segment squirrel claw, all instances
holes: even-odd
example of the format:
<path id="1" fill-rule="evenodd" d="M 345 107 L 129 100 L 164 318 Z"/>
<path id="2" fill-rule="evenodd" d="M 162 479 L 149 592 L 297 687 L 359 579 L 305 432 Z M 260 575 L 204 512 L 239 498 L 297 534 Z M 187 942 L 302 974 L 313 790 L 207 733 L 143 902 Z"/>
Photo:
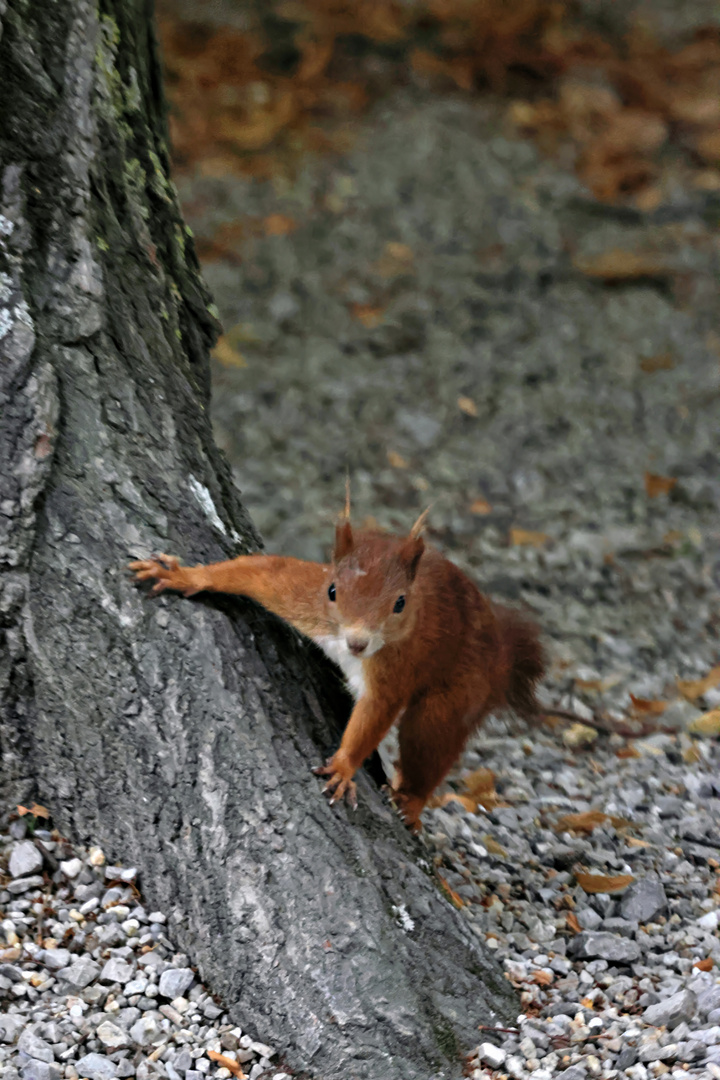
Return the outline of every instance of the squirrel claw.
<path id="1" fill-rule="evenodd" d="M 334 767 L 331 759 L 327 764 L 315 767 L 312 771 L 316 775 L 329 777 L 323 789 L 323 794 L 331 795 L 329 802 L 331 806 L 345 797 L 352 809 L 357 809 L 358 805 L 356 783 L 349 777 L 344 775 Z"/>

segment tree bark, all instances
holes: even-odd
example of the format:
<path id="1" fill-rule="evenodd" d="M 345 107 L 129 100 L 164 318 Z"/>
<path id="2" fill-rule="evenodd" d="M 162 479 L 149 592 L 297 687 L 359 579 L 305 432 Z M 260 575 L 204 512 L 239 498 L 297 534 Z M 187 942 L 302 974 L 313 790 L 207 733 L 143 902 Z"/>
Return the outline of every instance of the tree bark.
<path id="1" fill-rule="evenodd" d="M 311 646 L 252 604 L 151 600 L 132 586 L 123 568 L 129 558 L 167 549 L 191 562 L 214 560 L 256 548 L 259 540 L 235 492 L 210 430 L 208 349 L 216 333 L 215 319 L 169 176 L 164 111 L 150 0 L 0 0 L 0 768 L 4 794 L 14 801 L 38 795 L 67 834 L 101 843 L 108 855 L 138 866 L 146 900 L 169 912 L 172 934 L 240 1024 L 285 1051 L 289 1065 L 321 1078 L 388 1080 L 460 1075 L 460 1051 L 477 1043 L 477 1023 L 506 1019 L 516 1006 L 508 985 L 418 858 L 421 848 L 404 830 L 367 774 L 360 777 L 358 813 L 328 806 L 311 771 L 337 735 L 326 718 L 342 706 L 337 676 Z"/>

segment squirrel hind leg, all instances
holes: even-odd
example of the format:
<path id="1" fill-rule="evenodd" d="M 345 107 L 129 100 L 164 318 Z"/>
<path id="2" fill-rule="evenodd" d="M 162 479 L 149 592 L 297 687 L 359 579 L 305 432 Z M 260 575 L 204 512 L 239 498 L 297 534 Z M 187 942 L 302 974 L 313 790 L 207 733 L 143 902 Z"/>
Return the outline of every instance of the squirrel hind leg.
<path id="1" fill-rule="evenodd" d="M 393 797 L 408 827 L 415 832 L 421 829 L 420 815 L 432 793 L 461 754 L 470 731 L 463 712 L 454 712 L 446 697 L 439 696 L 422 699 L 407 709 L 400 722 L 398 735 L 400 752 Z"/>

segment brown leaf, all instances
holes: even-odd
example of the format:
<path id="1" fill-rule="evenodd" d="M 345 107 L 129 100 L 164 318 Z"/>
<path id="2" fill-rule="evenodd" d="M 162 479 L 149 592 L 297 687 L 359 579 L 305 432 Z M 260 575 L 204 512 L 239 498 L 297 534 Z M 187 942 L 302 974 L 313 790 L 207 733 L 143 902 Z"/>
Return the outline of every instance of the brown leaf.
<path id="1" fill-rule="evenodd" d="M 44 807 L 34 802 L 30 808 L 25 807 L 21 805 L 16 805 L 17 812 L 20 817 L 24 816 L 28 814 L 45 819 L 49 819 L 50 815 L 49 811 Z"/>
<path id="2" fill-rule="evenodd" d="M 465 902 L 459 894 L 453 890 L 442 876 L 438 875 L 440 881 L 444 889 L 447 893 L 451 901 L 457 908 L 461 908 L 465 906 Z"/>
<path id="3" fill-rule="evenodd" d="M 392 450 L 387 450 L 387 459 L 392 468 L 405 469 L 409 467 L 409 462 L 398 453 Z"/>
<path id="4" fill-rule="evenodd" d="M 589 834 L 593 832 L 595 828 L 605 823 L 608 819 L 608 815 L 601 811 L 597 810 L 567 814 L 558 820 L 554 827 L 556 831 L 572 831 Z"/>
<path id="5" fill-rule="evenodd" d="M 350 309 L 353 317 L 363 324 L 366 328 L 371 329 L 377 327 L 382 321 L 385 310 L 385 306 L 376 306 L 365 304 L 353 303 Z"/>
<path id="6" fill-rule="evenodd" d="M 573 912 L 569 912 L 566 916 L 566 923 L 569 929 L 574 933 L 581 933 L 581 928 L 579 922 L 576 916 Z"/>
<path id="7" fill-rule="evenodd" d="M 280 213 L 275 213 L 268 216 L 263 220 L 263 224 L 266 235 L 271 236 L 286 235 L 296 230 L 297 224 L 293 219 Z"/>
<path id="8" fill-rule="evenodd" d="M 705 713 L 692 721 L 688 728 L 688 732 L 708 737 L 714 737 L 720 735 L 720 707 Z"/>
<path id="9" fill-rule="evenodd" d="M 465 808 L 468 812 L 476 813 L 478 808 L 477 802 L 470 797 L 454 792 L 447 792 L 440 796 L 438 800 L 433 805 L 444 806 L 451 802 L 457 802 Z"/>
<path id="10" fill-rule="evenodd" d="M 634 712 L 641 715 L 661 715 L 666 709 L 669 703 L 661 700 L 647 699 L 637 697 L 630 692 L 630 696 L 632 703 Z"/>
<path id="11" fill-rule="evenodd" d="M 235 1060 L 213 1050 L 207 1050 L 206 1053 L 208 1058 L 213 1061 L 217 1062 L 219 1066 L 227 1069 L 239 1080 L 246 1080 L 246 1075 L 243 1071 L 240 1064 Z"/>
<path id="12" fill-rule="evenodd" d="M 709 690 L 720 684 L 720 665 L 713 667 L 706 676 L 698 680 L 677 680 L 677 687 L 681 694 L 691 702 L 704 695 Z"/>
<path id="13" fill-rule="evenodd" d="M 647 848 L 653 846 L 648 842 L 632 836 L 627 836 L 625 839 L 626 844 L 629 846 L 639 848 Z"/>
<path id="14" fill-rule="evenodd" d="M 621 747 L 616 750 L 615 754 L 618 758 L 625 759 L 639 758 L 641 755 L 639 750 L 631 743 Z"/>
<path id="15" fill-rule="evenodd" d="M 538 531 L 527 530 L 519 528 L 511 528 L 509 536 L 511 546 L 533 546 L 539 548 L 545 545 L 550 538 L 548 534 Z"/>
<path id="16" fill-rule="evenodd" d="M 708 958 L 701 959 L 697 961 L 693 964 L 693 967 L 699 969 L 699 970 L 708 972 L 712 970 L 714 965 L 714 961 L 712 957 L 706 957 Z"/>
<path id="17" fill-rule="evenodd" d="M 222 335 L 218 340 L 211 351 L 211 355 L 220 363 L 226 367 L 242 368 L 247 366 L 247 362 L 243 356 L 233 345 L 230 340 L 228 335 Z"/>
<path id="18" fill-rule="evenodd" d="M 486 768 L 480 768 L 469 773 L 462 777 L 462 781 L 465 788 L 470 795 L 477 797 L 481 795 L 489 793 L 494 794 L 495 788 L 496 776 L 493 771 Z"/>
<path id="19" fill-rule="evenodd" d="M 531 981 L 539 985 L 548 986 L 552 984 L 554 980 L 554 975 L 548 971 L 539 970 L 532 973 L 531 977 Z"/>
<path id="20" fill-rule="evenodd" d="M 474 417 L 478 417 L 478 410 L 476 405 L 472 398 L 464 396 L 459 396 L 457 402 L 458 408 L 464 413 L 469 416 Z"/>
<path id="21" fill-rule="evenodd" d="M 645 472 L 644 479 L 647 495 L 651 498 L 655 498 L 661 495 L 669 493 L 676 485 L 678 479 Z"/>
<path id="22" fill-rule="evenodd" d="M 646 373 L 653 373 L 673 369 L 675 365 L 674 358 L 670 352 L 666 352 L 643 358 L 640 362 L 640 369 Z"/>
<path id="23" fill-rule="evenodd" d="M 492 507 L 490 503 L 482 497 L 477 497 L 470 505 L 469 509 L 471 513 L 480 516 L 489 515 L 492 511 Z"/>
<path id="24" fill-rule="evenodd" d="M 406 244 L 393 241 L 386 243 L 383 254 L 373 266 L 376 272 L 385 278 L 391 278 L 413 272 L 414 256 L 412 249 Z"/>
<path id="25" fill-rule="evenodd" d="M 507 857 L 507 851 L 489 834 L 485 834 L 481 836 L 481 842 L 485 847 L 489 854 L 504 858 Z"/>
<path id="26" fill-rule="evenodd" d="M 636 880 L 629 874 L 612 876 L 606 875 L 577 872 L 575 876 L 577 882 L 584 891 L 589 894 L 597 894 L 601 893 L 612 894 L 622 892 Z"/>
<path id="27" fill-rule="evenodd" d="M 665 278 L 670 274 L 667 265 L 660 256 L 652 253 L 633 252 L 617 248 L 613 248 L 594 256 L 578 256 L 573 261 L 576 268 L 586 276 L 609 281 L 635 280 L 645 278 Z"/>

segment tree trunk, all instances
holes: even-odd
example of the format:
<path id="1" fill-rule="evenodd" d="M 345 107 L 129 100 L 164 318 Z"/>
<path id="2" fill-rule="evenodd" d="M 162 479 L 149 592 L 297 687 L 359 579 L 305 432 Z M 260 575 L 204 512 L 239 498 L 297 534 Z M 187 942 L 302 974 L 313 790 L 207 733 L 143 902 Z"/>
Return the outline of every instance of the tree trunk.
<path id="1" fill-rule="evenodd" d="M 506 982 L 418 859 L 419 851 L 367 775 L 360 778 L 360 810 L 328 806 L 311 771 L 337 735 L 326 720 L 341 699 L 334 670 L 287 628 L 249 603 L 204 604 L 167 596 L 153 601 L 132 586 L 123 568 L 129 558 L 167 549 L 189 561 L 218 559 L 257 547 L 258 539 L 239 501 L 210 430 L 208 351 L 217 327 L 168 173 L 168 156 L 159 70 L 148 0 L 19 0 L 0 0 L 0 762 L 4 793 L 14 800 L 38 795 L 64 831 L 138 867 L 148 903 L 169 910 L 172 933 L 240 1024 L 285 1051 L 289 1065 L 321 1078 L 388 1080 L 460 1075 L 459 1052 L 477 1042 L 477 1023 L 507 1018 L 515 1004 Z"/>

